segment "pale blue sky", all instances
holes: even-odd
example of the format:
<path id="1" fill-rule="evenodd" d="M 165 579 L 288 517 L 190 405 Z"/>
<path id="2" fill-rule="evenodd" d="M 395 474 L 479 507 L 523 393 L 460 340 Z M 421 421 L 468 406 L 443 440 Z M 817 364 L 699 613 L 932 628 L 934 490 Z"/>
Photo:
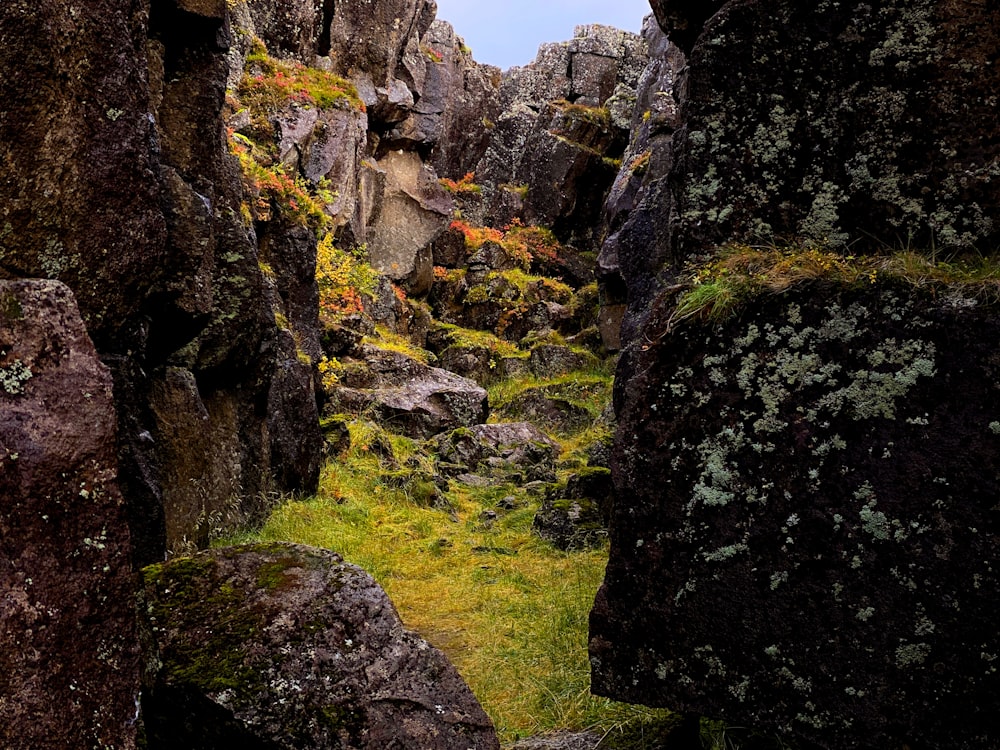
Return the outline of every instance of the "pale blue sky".
<path id="1" fill-rule="evenodd" d="M 523 65 L 533 60 L 538 47 L 543 42 L 556 42 L 571 39 L 576 24 L 601 23 L 636 32 L 640 31 L 643 17 L 651 12 L 648 0 L 437 0 L 438 8 L 437 18 L 451 23 L 459 36 L 463 37 L 478 62 L 489 63 L 505 69 L 513 65 Z"/>

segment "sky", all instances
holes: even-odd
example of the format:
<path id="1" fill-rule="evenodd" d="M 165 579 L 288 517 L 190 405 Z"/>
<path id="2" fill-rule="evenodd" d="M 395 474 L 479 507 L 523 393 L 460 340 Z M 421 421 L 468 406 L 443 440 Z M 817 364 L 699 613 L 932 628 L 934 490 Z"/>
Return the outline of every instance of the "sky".
<path id="1" fill-rule="evenodd" d="M 470 48 L 476 61 L 496 65 L 505 69 L 513 65 L 524 65 L 532 61 L 539 45 L 544 42 L 557 42 L 571 39 L 575 25 L 600 23 L 635 32 L 640 32 L 643 17 L 651 12 L 648 0 L 437 0 L 438 8 L 437 18 L 449 22 Z"/>

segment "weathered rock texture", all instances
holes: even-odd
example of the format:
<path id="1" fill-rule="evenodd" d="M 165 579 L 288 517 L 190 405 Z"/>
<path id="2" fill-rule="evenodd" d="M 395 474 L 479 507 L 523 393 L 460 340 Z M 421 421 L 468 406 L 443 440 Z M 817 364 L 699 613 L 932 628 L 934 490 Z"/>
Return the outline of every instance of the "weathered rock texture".
<path id="1" fill-rule="evenodd" d="M 111 748 L 125 750 L 135 747 L 139 681 L 130 537 L 123 503 L 116 480 L 115 416 L 109 372 L 99 361 L 68 287 L 56 281 L 0 281 L 0 745 L 6 748 Z"/>
<path id="2" fill-rule="evenodd" d="M 596 242 L 602 203 L 615 175 L 618 163 L 627 142 L 637 83 L 646 63 L 645 43 L 637 35 L 604 26 L 578 26 L 573 41 L 542 45 L 533 63 L 504 72 L 500 90 L 500 113 L 490 135 L 489 147 L 476 169 L 477 180 L 484 184 L 489 222 L 500 227 L 517 215 L 527 223 L 549 226 L 561 240 L 590 249 Z"/>
<path id="3" fill-rule="evenodd" d="M 6 3 L 0 13 L 0 58 L 19 73 L 0 84 L 7 106 L 0 116 L 0 204 L 0 276 L 58 278 L 72 289 L 88 329 L 113 376 L 119 426 L 120 474 L 140 562 L 150 562 L 191 540 L 204 544 L 210 519 L 224 519 L 221 528 L 256 517 L 258 500 L 271 491 L 315 488 L 321 444 L 312 370 L 298 353 L 319 356 L 315 279 L 315 245 L 285 225 L 247 226 L 241 216 L 243 190 L 238 164 L 227 151 L 222 114 L 229 71 L 227 53 L 232 38 L 226 2 L 156 0 L 147 11 L 142 3 L 106 1 L 68 12 L 63 4 Z M 291 322 L 301 347 L 275 321 L 278 312 Z M 274 270 L 274 279 L 262 275 L 262 260 Z"/>
<path id="4" fill-rule="evenodd" d="M 683 124 L 675 144 L 676 167 L 672 172 L 672 261 L 711 245 L 735 239 L 807 238 L 857 250 L 887 246 L 932 247 L 947 251 L 995 248 L 1000 231 L 995 219 L 1000 202 L 1000 130 L 992 97 L 1000 81 L 995 59 L 1000 43 L 993 4 L 921 0 L 878 4 L 821 2 L 806 5 L 792 2 L 714 3 L 691 12 L 686 4 L 659 2 L 668 35 L 678 28 L 684 41 L 695 35 L 683 88 Z"/>
<path id="5" fill-rule="evenodd" d="M 678 105 L 674 89 L 675 81 L 685 62 L 682 53 L 668 39 L 650 15 L 644 24 L 643 35 L 649 54 L 648 64 L 639 80 L 636 104 L 631 123 L 629 144 L 622 159 L 621 167 L 607 195 L 602 222 L 604 238 L 599 253 L 596 273 L 600 290 L 600 312 L 599 327 L 603 342 L 612 351 L 621 347 L 623 321 L 629 296 L 633 301 L 633 309 L 642 310 L 661 288 L 658 276 L 665 257 L 666 245 L 662 214 L 669 185 L 667 179 L 672 160 L 673 135 L 678 123 Z M 629 319 L 625 333 L 626 340 L 634 333 L 634 323 Z"/>
<path id="6" fill-rule="evenodd" d="M 903 283 L 882 282 L 862 291 L 823 285 L 753 301 L 722 325 L 669 324 L 678 272 L 691 255 L 731 241 L 803 239 L 863 253 L 888 246 L 956 251 L 997 246 L 997 122 L 991 108 L 998 43 L 991 5 L 924 1 L 888 3 L 652 2 L 667 35 L 687 54 L 687 67 L 674 78 L 678 113 L 666 129 L 674 131 L 637 207 L 613 198 L 607 210 L 629 209 L 623 227 L 606 242 L 601 264 L 629 286 L 624 351 L 615 385 L 620 420 L 612 464 L 616 489 L 608 574 L 593 611 L 591 648 L 595 690 L 606 695 L 761 726 L 826 748 L 983 746 L 997 733 L 990 591 L 995 586 L 994 521 L 998 457 L 996 310 L 959 289 L 923 297 Z"/>
<path id="7" fill-rule="evenodd" d="M 216 550 L 145 569 L 145 595 L 161 663 L 143 700 L 150 748 L 194 747 L 219 749 L 233 747 L 336 749 L 426 748 L 430 750 L 488 750 L 499 747 L 491 722 L 444 655 L 403 627 L 392 604 L 370 576 L 333 553 L 294 545 L 270 545 Z"/>
<path id="8" fill-rule="evenodd" d="M 484 422 L 488 414 L 488 393 L 476 383 L 446 370 L 426 365 L 406 355 L 367 345 L 362 348 L 363 361 L 349 362 L 341 383 L 330 391 L 330 408 L 335 411 L 373 415 L 399 433 L 425 438 L 459 427 L 476 425 Z"/>
<path id="9" fill-rule="evenodd" d="M 825 748 L 927 747 L 970 748 L 988 745 L 999 729 L 993 593 L 998 585 L 996 507 L 1000 458 L 1000 362 L 994 349 L 1000 323 L 995 305 L 980 305 L 959 290 L 935 299 L 919 295 L 903 284 L 884 283 L 863 291 L 820 286 L 762 299 L 720 327 L 685 322 L 660 333 L 633 361 L 620 406 L 620 425 L 612 464 L 618 493 L 613 513 L 611 562 L 591 619 L 594 690 L 603 695 L 719 717 L 797 736 Z M 669 303 L 652 323 L 663 327 Z"/>

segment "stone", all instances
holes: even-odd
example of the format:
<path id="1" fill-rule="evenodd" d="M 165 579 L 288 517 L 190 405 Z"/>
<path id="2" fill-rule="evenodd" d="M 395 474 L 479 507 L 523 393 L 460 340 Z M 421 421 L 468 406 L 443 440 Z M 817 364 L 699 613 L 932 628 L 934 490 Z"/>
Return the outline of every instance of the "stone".
<path id="1" fill-rule="evenodd" d="M 449 433 L 436 436 L 432 444 L 440 462 L 461 466 L 464 470 L 486 468 L 501 474 L 517 470 L 548 475 L 552 470 L 561 450 L 560 444 L 529 422 L 479 424 L 455 430 Z"/>
<path id="2" fill-rule="evenodd" d="M 523 420 L 560 432 L 567 433 L 587 427 L 594 422 L 594 418 L 585 407 L 563 397 L 555 390 L 547 386 L 528 388 L 504 407 L 504 413 L 514 415 Z"/>
<path id="3" fill-rule="evenodd" d="M 149 748 L 210 747 L 298 748 L 380 750 L 387 747 L 417 747 L 435 750 L 499 749 L 493 725 L 444 654 L 404 628 L 388 597 L 368 574 L 329 551 L 288 544 L 268 544 L 214 550 L 145 569 L 145 605 L 159 660 L 146 688 L 143 703 Z"/>
<path id="4" fill-rule="evenodd" d="M 401 282 L 415 295 L 426 293 L 433 280 L 432 270 L 433 262 L 432 243 L 447 229 L 453 205 L 451 199 L 437 181 L 436 176 L 421 160 L 417 153 L 393 151 L 379 161 L 379 167 L 386 173 L 386 184 L 378 217 L 372 229 L 368 249 L 370 262 L 375 268 L 392 279 Z"/>
<path id="5" fill-rule="evenodd" d="M 993 63 L 1000 41 L 993 8 L 930 0 L 915 2 L 890 2 L 876 9 L 868 3 L 795 5 L 779 1 L 748 5 L 735 2 L 700 4 L 662 2 L 668 36 L 676 26 L 696 36 L 689 55 L 681 117 L 684 121 L 674 144 L 672 250 L 689 253 L 730 241 L 766 241 L 794 236 L 858 254 L 888 247 L 930 248 L 946 253 L 997 248 L 1000 226 L 995 222 L 1000 196 L 994 168 L 1000 155 L 1000 126 L 988 95 L 1000 86 L 1000 72 Z"/>
<path id="6" fill-rule="evenodd" d="M 365 348 L 365 365 L 355 373 L 345 375 L 343 387 L 337 387 L 329 393 L 331 401 L 327 410 L 369 414 L 395 431 L 415 437 L 428 438 L 440 432 L 485 421 L 488 411 L 487 392 L 474 382 L 439 368 L 431 367 L 403 354 L 379 350 L 370 346 Z"/>
<path id="7" fill-rule="evenodd" d="M 533 347 L 529 356 L 529 365 L 533 374 L 540 379 L 550 378 L 576 370 L 580 370 L 597 364 L 597 358 L 593 355 L 588 353 L 575 351 L 569 347 L 556 344 L 543 344 Z"/>
<path id="8" fill-rule="evenodd" d="M 320 40 L 329 21 L 324 12 L 325 3 L 321 0 L 288 0 L 277 4 L 267 0 L 245 0 L 244 4 L 248 9 L 253 25 L 252 32 L 263 41 L 272 55 L 282 58 L 294 58 L 310 65 L 317 54 L 327 54 L 320 50 Z"/>
<path id="9" fill-rule="evenodd" d="M 589 731 L 584 732 L 557 731 L 520 740 L 511 745 L 510 750 L 596 750 L 604 738 L 601 734 Z"/>
<path id="10" fill-rule="evenodd" d="M 533 521 L 533 530 L 559 549 L 581 549 L 598 547 L 608 539 L 608 523 L 611 510 L 613 490 L 610 470 L 597 467 L 588 467 L 570 475 L 564 485 L 556 485 L 549 490 Z"/>
<path id="11" fill-rule="evenodd" d="M 1000 325 L 996 304 L 959 285 L 932 295 L 902 282 L 885 281 L 861 288 L 821 283 L 759 298 L 719 325 L 695 321 L 663 326 L 672 308 L 668 300 L 650 319 L 648 346 L 619 365 L 619 424 L 612 459 L 616 496 L 612 514 L 610 563 L 591 617 L 590 651 L 594 692 L 617 699 L 721 718 L 831 750 L 892 747 L 971 748 L 988 746 L 998 731 L 1000 678 L 991 666 L 999 542 L 993 518 L 1000 486 L 1000 362 L 995 351 Z"/>
<path id="12" fill-rule="evenodd" d="M 142 345 L 134 323 L 165 265 L 166 224 L 161 207 L 161 188 L 156 176 L 158 164 L 150 147 L 156 131 L 151 119 L 146 54 L 147 30 L 129 4 L 104 0 L 83 5 L 71 19 L 64 3 L 47 0 L 41 3 L 5 2 L 0 9 L 0 64 L 19 73 L 0 79 L 0 97 L 6 103 L 0 116 L 0 203 L 4 208 L 0 228 L 0 277 L 60 279 L 72 289 L 92 339 L 100 350 L 124 352 Z"/>
<path id="13" fill-rule="evenodd" d="M 637 35 L 598 25 L 577 27 L 572 41 L 541 45 L 533 63 L 505 71 L 500 82 L 499 107 L 486 151 L 474 171 L 484 190 L 486 224 L 502 227 L 515 217 L 550 228 L 562 242 L 588 249 L 597 245 L 602 204 L 617 170 L 613 161 L 621 156 L 627 141 L 627 122 L 614 123 L 606 106 L 617 92 L 634 91 L 646 61 L 644 42 Z"/>
<path id="14" fill-rule="evenodd" d="M 125 506 L 117 485 L 116 420 L 110 374 L 98 358 L 69 288 L 58 281 L 0 281 L 0 593 L 0 746 L 11 748 L 135 748 L 139 699 L 139 657 L 134 605 L 135 587 L 131 565 L 132 551 Z"/>

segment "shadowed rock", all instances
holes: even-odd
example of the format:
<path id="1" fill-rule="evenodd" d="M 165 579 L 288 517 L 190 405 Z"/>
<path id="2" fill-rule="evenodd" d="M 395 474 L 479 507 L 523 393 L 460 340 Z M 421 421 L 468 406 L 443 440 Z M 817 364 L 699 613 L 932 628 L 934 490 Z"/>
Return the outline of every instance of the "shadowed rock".
<path id="1" fill-rule="evenodd" d="M 664 328 L 669 299 L 652 318 L 650 344 L 618 372 L 624 383 L 612 466 L 617 493 L 612 516 L 610 563 L 590 621 L 594 691 L 602 695 L 707 715 L 803 738 L 819 747 L 840 750 L 897 746 L 968 749 L 988 746 L 1000 730 L 1000 677 L 994 664 L 998 531 L 995 518 L 1000 487 L 1000 361 L 995 352 L 1000 322 L 996 304 L 982 305 L 959 288 L 935 298 L 888 282 L 862 290 L 820 285 L 760 299 L 719 327 L 690 322 Z"/>

